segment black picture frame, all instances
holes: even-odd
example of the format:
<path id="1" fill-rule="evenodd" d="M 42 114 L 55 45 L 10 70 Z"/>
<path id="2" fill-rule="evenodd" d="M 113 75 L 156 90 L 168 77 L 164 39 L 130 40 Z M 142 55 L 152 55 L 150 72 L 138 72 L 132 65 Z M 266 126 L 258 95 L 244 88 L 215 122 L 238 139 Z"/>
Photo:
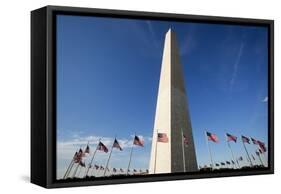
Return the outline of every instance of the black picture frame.
<path id="1" fill-rule="evenodd" d="M 161 181 L 190 179 L 222 177 L 248 175 L 269 174 L 274 174 L 274 76 L 274 20 L 251 19 L 207 16 L 189 15 L 165 13 L 159 13 L 115 10 L 52 6 L 47 6 L 31 12 L 31 182 L 38 185 L 49 188 L 98 185 L 144 182 Z M 265 26 L 269 29 L 268 38 L 268 62 L 269 66 L 268 77 L 268 95 L 268 108 L 269 112 L 268 129 L 268 144 L 269 148 L 268 157 L 268 168 L 264 169 L 234 171 L 205 173 L 188 173 L 166 174 L 158 174 L 147 176 L 142 176 L 118 178 L 101 178 L 98 180 L 62 181 L 56 180 L 56 84 L 56 22 L 55 18 L 56 14 L 61 14 L 80 15 L 139 19 L 162 20 L 214 23 L 224 23 L 236 25 L 244 25 Z"/>

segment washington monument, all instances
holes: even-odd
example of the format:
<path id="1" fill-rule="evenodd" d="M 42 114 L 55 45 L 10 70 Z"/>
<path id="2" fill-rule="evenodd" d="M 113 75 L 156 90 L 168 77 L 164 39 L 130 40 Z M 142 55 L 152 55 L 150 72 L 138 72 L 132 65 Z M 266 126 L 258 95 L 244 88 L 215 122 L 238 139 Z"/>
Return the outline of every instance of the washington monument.
<path id="1" fill-rule="evenodd" d="M 184 79 L 182 66 L 180 61 L 179 50 L 177 43 L 175 31 L 174 33 L 170 28 L 165 36 L 165 40 L 162 61 L 157 101 L 154 125 L 149 171 L 150 174 L 159 173 L 189 172 L 198 170 L 195 150 L 193 138 L 192 129 L 187 101 L 186 89 L 184 85 Z"/>

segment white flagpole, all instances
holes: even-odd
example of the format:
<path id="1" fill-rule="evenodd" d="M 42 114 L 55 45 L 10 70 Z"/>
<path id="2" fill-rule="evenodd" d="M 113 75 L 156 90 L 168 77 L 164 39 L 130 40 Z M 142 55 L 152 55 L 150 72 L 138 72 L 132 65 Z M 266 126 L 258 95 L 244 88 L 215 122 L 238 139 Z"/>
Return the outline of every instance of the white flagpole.
<path id="1" fill-rule="evenodd" d="M 85 175 L 84 174 L 85 178 L 87 175 L 88 177 L 89 167 L 92 166 L 93 161 L 97 151 L 99 144 L 101 139 L 99 139 L 98 143 L 92 157 L 88 167 L 87 168 Z"/>
<path id="2" fill-rule="evenodd" d="M 186 165 L 185 161 L 186 163 L 185 156 L 184 142 L 184 140 L 183 131 L 181 127 L 181 132 L 182 138 L 181 136 L 182 142 L 182 148 L 183 162 L 184 171 L 182 172 L 186 172 Z"/>
<path id="3" fill-rule="evenodd" d="M 73 166 L 74 162 L 74 158 L 77 152 L 76 151 L 66 171 L 63 177 L 63 179 L 65 179 L 71 170 Z"/>
<path id="4" fill-rule="evenodd" d="M 75 169 L 73 173 L 72 178 L 75 177 L 77 171 L 80 165 L 80 161 L 81 161 L 83 156 L 83 152 L 82 150 L 82 155 L 78 163 L 76 168 Z M 79 150 L 80 152 L 81 148 L 81 146 Z"/>
<path id="5" fill-rule="evenodd" d="M 211 164 L 212 165 L 211 167 L 212 171 L 214 167 L 213 160 L 211 150 L 209 144 L 207 133 L 207 132 L 205 129 L 206 142 L 209 152 Z"/>
<path id="6" fill-rule="evenodd" d="M 73 174 L 72 177 L 73 179 L 75 177 L 78 169 L 80 165 L 80 163 L 78 163 L 76 168 L 75 169 Z"/>
<path id="7" fill-rule="evenodd" d="M 70 169 L 70 167 L 73 163 L 74 160 L 72 159 L 69 165 L 68 166 L 68 167 L 63 177 L 64 180 L 67 174 Z"/>
<path id="8" fill-rule="evenodd" d="M 82 167 L 80 168 L 79 169 L 77 177 L 79 178 L 80 174 L 82 170 Z"/>
<path id="9" fill-rule="evenodd" d="M 134 141 L 136 134 L 135 132 L 135 137 L 134 135 L 131 149 L 129 161 L 126 175 L 128 175 L 129 170 L 131 162 L 132 154 L 133 153 Z"/>
<path id="10" fill-rule="evenodd" d="M 232 157 L 232 161 L 233 159 L 234 164 L 232 162 L 231 160 L 231 162 L 234 169 L 234 165 L 235 167 L 236 168 L 237 168 L 234 157 L 233 151 L 230 144 L 228 140 L 228 137 L 226 131 L 224 131 L 226 139 L 227 144 L 230 150 Z"/>
<path id="11" fill-rule="evenodd" d="M 75 162 L 73 161 L 69 170 L 65 176 L 64 179 L 68 178 L 72 170 L 74 165 L 75 165 Z"/>
<path id="12" fill-rule="evenodd" d="M 64 178 L 65 179 L 69 176 L 71 172 L 73 167 L 75 164 L 74 157 L 76 156 L 74 155 L 71 166 L 69 170 L 66 174 Z M 77 152 L 75 154 L 77 153 L 78 155 L 78 149 Z"/>
<path id="13" fill-rule="evenodd" d="M 238 159 L 236 159 L 236 163 L 237 163 L 239 170 L 240 168 L 240 167 Z"/>
<path id="14" fill-rule="evenodd" d="M 113 142 L 111 149 L 108 159 L 106 165 L 103 176 L 105 176 L 108 166 L 111 156 L 113 150 L 113 146 L 114 144 Z M 116 140 L 116 136 L 115 135 L 115 139 L 114 142 Z"/>
<path id="15" fill-rule="evenodd" d="M 259 153 L 258 155 L 261 165 L 264 166 L 264 165 L 260 156 L 262 154 Z"/>
<path id="16" fill-rule="evenodd" d="M 231 152 L 232 157 L 233 161 L 234 161 L 235 161 L 234 157 L 234 155 L 230 144 L 228 140 L 227 142 L 228 146 Z M 235 162 L 234 163 L 235 168 L 237 168 L 236 164 L 235 163 Z M 233 163 L 232 162 L 232 164 L 233 164 Z"/>
<path id="17" fill-rule="evenodd" d="M 244 141 L 242 140 L 243 145 L 249 160 L 251 167 L 253 166 L 251 159 L 245 145 Z"/>
<path id="18" fill-rule="evenodd" d="M 158 138 L 158 128 L 156 131 L 156 139 L 155 150 L 155 154 L 154 167 L 154 175 L 156 171 L 156 163 L 157 159 L 156 161 L 157 154 L 157 150 Z"/>
<path id="19" fill-rule="evenodd" d="M 262 155 L 263 156 L 262 159 L 264 166 L 268 163 L 267 161 L 266 152 L 263 152 Z"/>

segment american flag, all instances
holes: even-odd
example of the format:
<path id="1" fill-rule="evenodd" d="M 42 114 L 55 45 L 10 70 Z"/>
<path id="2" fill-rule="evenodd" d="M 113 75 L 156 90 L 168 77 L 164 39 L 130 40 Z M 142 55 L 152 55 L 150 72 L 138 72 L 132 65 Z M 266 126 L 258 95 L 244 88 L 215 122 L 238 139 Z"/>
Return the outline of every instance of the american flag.
<path id="1" fill-rule="evenodd" d="M 108 148 L 101 142 L 99 142 L 97 149 L 98 150 L 102 151 L 106 153 L 108 152 Z"/>
<path id="2" fill-rule="evenodd" d="M 81 161 L 79 163 L 80 166 L 85 167 L 86 167 L 85 162 Z"/>
<path id="3" fill-rule="evenodd" d="M 158 133 L 157 136 L 157 140 L 158 142 L 167 143 L 168 142 L 168 138 L 166 133 Z"/>
<path id="4" fill-rule="evenodd" d="M 90 148 L 88 144 L 87 147 L 85 149 L 84 153 L 90 153 Z"/>
<path id="5" fill-rule="evenodd" d="M 230 141 L 234 141 L 236 144 L 237 138 L 237 137 L 228 133 L 226 133 L 228 143 Z"/>
<path id="6" fill-rule="evenodd" d="M 250 144 L 250 139 L 249 138 L 242 135 L 241 137 L 242 141 L 242 142 Z"/>
<path id="7" fill-rule="evenodd" d="M 81 157 L 83 157 L 83 150 L 80 148 L 78 152 L 78 156 Z"/>
<path id="8" fill-rule="evenodd" d="M 188 141 L 187 136 L 186 137 L 183 133 L 183 143 L 186 145 L 188 145 Z"/>
<path id="9" fill-rule="evenodd" d="M 73 160 L 75 163 L 79 163 L 78 154 L 78 152 L 75 152 L 73 159 Z"/>
<path id="10" fill-rule="evenodd" d="M 99 168 L 99 166 L 95 164 L 94 166 L 97 171 Z"/>
<path id="11" fill-rule="evenodd" d="M 121 152 L 122 150 L 122 149 L 119 143 L 115 137 L 115 139 L 113 145 L 113 147 L 119 149 Z"/>
<path id="12" fill-rule="evenodd" d="M 81 148 L 78 152 L 77 151 L 74 158 L 74 162 L 76 163 L 78 163 L 82 160 L 83 154 L 83 152 Z"/>
<path id="13" fill-rule="evenodd" d="M 255 139 L 251 137 L 251 139 L 253 143 L 254 144 L 258 145 L 258 141 Z"/>
<path id="14" fill-rule="evenodd" d="M 260 141 L 257 141 L 258 145 L 259 145 L 260 149 L 262 152 L 266 152 L 267 150 L 264 143 Z"/>
<path id="15" fill-rule="evenodd" d="M 144 141 L 137 136 L 135 136 L 133 143 L 135 145 L 137 145 L 143 147 L 144 145 Z"/>
<path id="16" fill-rule="evenodd" d="M 219 141 L 217 136 L 215 134 L 208 132 L 206 132 L 206 134 L 208 138 L 209 141 L 214 141 L 212 142 L 218 143 L 218 141 Z"/>

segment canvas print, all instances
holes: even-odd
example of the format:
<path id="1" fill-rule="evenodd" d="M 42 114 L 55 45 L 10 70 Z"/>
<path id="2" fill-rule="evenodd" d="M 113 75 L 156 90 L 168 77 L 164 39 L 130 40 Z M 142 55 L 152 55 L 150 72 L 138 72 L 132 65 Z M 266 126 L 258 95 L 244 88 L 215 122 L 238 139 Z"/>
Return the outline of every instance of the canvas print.
<path id="1" fill-rule="evenodd" d="M 245 171 L 268 168 L 268 65 L 268 28 L 263 26 L 177 21 L 172 21 L 109 17 L 69 15 L 57 14 L 56 19 L 56 70 L 57 88 L 56 97 L 57 101 L 56 132 L 56 180 L 92 180 L 104 178 L 121 177 L 152 176 L 156 174 L 191 173 L 216 173 L 234 171 Z"/>

